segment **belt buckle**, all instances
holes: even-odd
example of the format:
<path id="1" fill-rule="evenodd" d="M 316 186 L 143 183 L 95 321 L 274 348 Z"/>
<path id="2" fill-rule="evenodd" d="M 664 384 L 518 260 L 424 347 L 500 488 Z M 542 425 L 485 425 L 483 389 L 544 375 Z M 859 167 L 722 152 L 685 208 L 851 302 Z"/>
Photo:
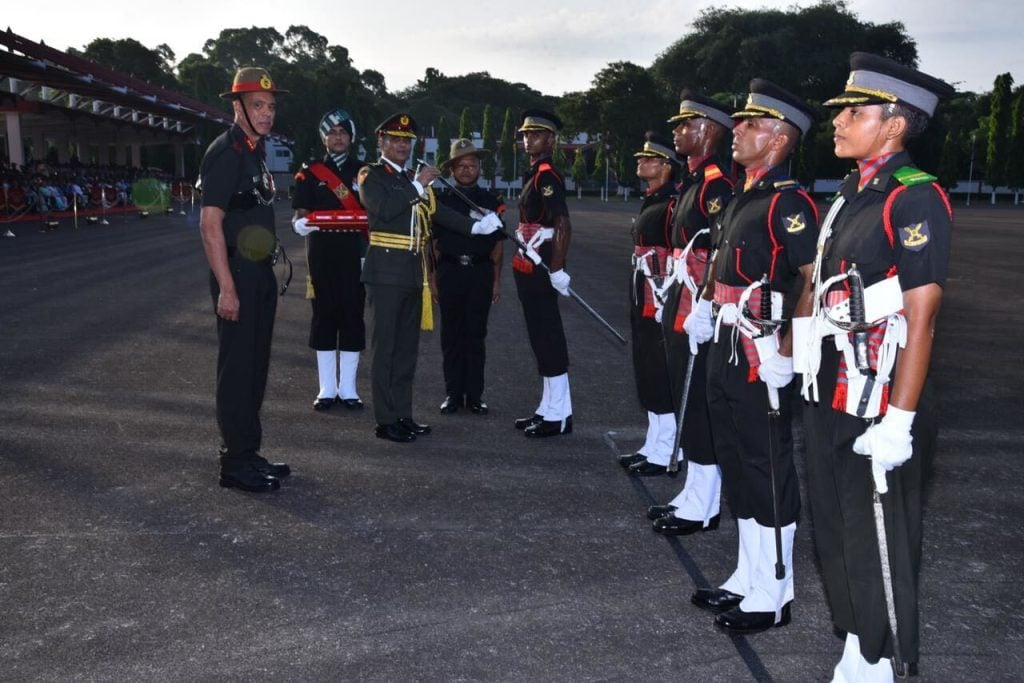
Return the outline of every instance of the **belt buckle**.
<path id="1" fill-rule="evenodd" d="M 473 261 L 472 256 L 467 255 L 463 254 L 458 256 L 457 257 L 459 264 L 463 266 L 467 266 L 472 265 Z"/>
<path id="2" fill-rule="evenodd" d="M 269 264 L 272 266 L 276 265 L 279 259 L 281 251 L 280 243 L 276 243 L 274 249 L 268 257 Z"/>

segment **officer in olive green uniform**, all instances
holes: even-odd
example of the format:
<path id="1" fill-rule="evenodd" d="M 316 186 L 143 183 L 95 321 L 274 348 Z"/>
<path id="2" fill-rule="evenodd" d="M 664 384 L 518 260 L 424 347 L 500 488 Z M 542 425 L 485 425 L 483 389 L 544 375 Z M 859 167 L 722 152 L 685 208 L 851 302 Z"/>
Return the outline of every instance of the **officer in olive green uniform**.
<path id="1" fill-rule="evenodd" d="M 412 388 L 416 365 L 421 324 L 428 330 L 430 310 L 426 263 L 430 224 L 435 212 L 448 228 L 464 234 L 490 234 L 502 228 L 501 218 L 493 212 L 476 221 L 436 202 L 429 184 L 440 174 L 435 167 L 422 167 L 414 175 L 404 168 L 416 137 L 416 123 L 409 114 L 399 113 L 388 118 L 377 129 L 381 160 L 360 170 L 359 193 L 368 215 L 370 239 L 362 276 L 374 322 L 372 338 L 372 388 L 377 437 L 399 442 L 408 442 L 431 431 L 429 426 L 418 424 L 412 419 Z M 424 307 L 424 293 L 428 300 Z"/>

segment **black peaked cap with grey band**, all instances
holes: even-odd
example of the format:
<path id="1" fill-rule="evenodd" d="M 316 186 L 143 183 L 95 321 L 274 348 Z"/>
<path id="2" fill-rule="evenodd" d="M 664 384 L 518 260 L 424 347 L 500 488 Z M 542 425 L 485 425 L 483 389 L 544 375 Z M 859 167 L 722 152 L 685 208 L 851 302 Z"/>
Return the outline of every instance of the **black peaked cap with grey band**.
<path id="1" fill-rule="evenodd" d="M 688 89 L 684 89 L 680 96 L 679 112 L 666 121 L 670 123 L 676 123 L 694 118 L 706 118 L 720 124 L 730 131 L 733 126 L 732 115 L 735 111 L 732 107 L 711 98 L 702 96 Z"/>
<path id="2" fill-rule="evenodd" d="M 860 105 L 898 103 L 908 105 L 931 117 L 940 99 L 951 97 L 956 90 L 946 82 L 881 56 L 863 52 L 854 52 L 850 58 L 851 71 L 843 93 L 825 102 L 823 106 L 835 108 Z"/>
<path id="3" fill-rule="evenodd" d="M 563 126 L 562 121 L 554 114 L 548 111 L 539 109 L 529 109 L 522 112 L 520 119 L 520 126 L 517 132 L 542 131 L 548 131 L 556 134 Z"/>
<path id="4" fill-rule="evenodd" d="M 756 78 L 750 81 L 748 98 L 743 108 L 732 115 L 733 119 L 752 118 L 773 118 L 785 121 L 800 130 L 805 135 L 820 116 L 806 101 L 778 85 L 764 79 Z"/>
<path id="5" fill-rule="evenodd" d="M 635 158 L 659 158 L 681 167 L 682 161 L 675 152 L 672 140 L 653 132 L 649 132 L 645 134 L 645 142 L 642 149 L 633 155 Z"/>

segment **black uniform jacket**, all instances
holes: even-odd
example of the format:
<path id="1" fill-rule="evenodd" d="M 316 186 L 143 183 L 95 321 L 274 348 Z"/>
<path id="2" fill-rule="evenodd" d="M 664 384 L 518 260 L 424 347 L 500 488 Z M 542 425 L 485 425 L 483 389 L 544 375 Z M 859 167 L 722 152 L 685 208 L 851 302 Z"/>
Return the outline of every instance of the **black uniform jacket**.
<path id="1" fill-rule="evenodd" d="M 687 172 L 679 186 L 679 193 L 673 216 L 671 234 L 671 247 L 684 248 L 697 232 L 708 227 L 729 202 L 733 195 L 733 184 L 725 173 L 716 157 L 712 156 L 705 160 L 691 172 Z M 709 249 L 711 237 L 706 235 L 699 238 L 694 248 Z"/>
<path id="2" fill-rule="evenodd" d="M 243 247 L 256 260 L 269 254 L 274 247 L 276 238 L 273 205 L 273 180 L 264 163 L 264 149 L 262 141 L 253 145 L 238 125 L 234 124 L 210 144 L 202 161 L 198 185 L 202 193 L 201 205 L 216 207 L 225 211 L 223 226 L 225 240 L 230 252 L 239 246 L 239 235 L 246 226 L 258 226 L 264 230 L 246 232 Z M 254 252 L 268 250 L 266 254 Z"/>
<path id="3" fill-rule="evenodd" d="M 858 192 L 859 172 L 854 170 L 844 181 L 839 191 L 847 203 L 836 220 L 825 248 L 821 279 L 846 271 L 851 263 L 856 263 L 867 286 L 885 278 L 891 266 L 895 265 L 902 289 L 906 290 L 932 283 L 944 286 L 948 271 L 952 225 L 950 205 L 943 191 L 929 182 L 902 189 L 892 204 L 889 214 L 891 232 L 883 223 L 883 209 L 889 196 L 902 186 L 893 174 L 901 168 L 913 165 L 910 156 L 904 151 L 890 158 L 864 189 Z"/>
<path id="4" fill-rule="evenodd" d="M 487 235 L 465 235 L 456 230 L 449 229 L 443 222 L 443 217 L 436 217 L 432 230 L 433 237 L 437 239 L 440 254 L 453 256 L 466 255 L 476 257 L 489 256 L 496 242 L 507 237 L 500 231 Z M 505 205 L 502 199 L 486 189 L 479 186 L 467 187 L 459 187 L 460 191 L 479 207 L 502 214 Z M 461 215 L 469 216 L 470 207 L 451 191 L 443 191 L 437 195 L 438 202 L 445 205 Z"/>

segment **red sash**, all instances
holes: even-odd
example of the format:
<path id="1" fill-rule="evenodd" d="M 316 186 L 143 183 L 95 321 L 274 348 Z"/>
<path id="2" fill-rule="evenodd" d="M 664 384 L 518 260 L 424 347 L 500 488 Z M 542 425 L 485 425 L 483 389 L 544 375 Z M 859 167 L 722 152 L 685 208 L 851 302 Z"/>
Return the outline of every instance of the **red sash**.
<path id="1" fill-rule="evenodd" d="M 350 188 L 322 162 L 315 162 L 309 168 L 315 177 L 326 184 L 328 188 L 335 194 L 344 209 L 351 210 L 361 210 L 362 208 L 359 202 Z"/>
<path id="2" fill-rule="evenodd" d="M 707 267 L 708 251 L 704 249 L 691 249 L 687 256 L 685 265 L 695 282 L 699 283 L 703 281 L 705 271 Z M 692 309 L 692 297 L 688 289 L 680 284 L 680 292 L 679 303 L 676 317 L 673 323 L 673 330 L 678 333 L 684 333 L 683 324 Z M 682 249 L 676 248 L 672 254 L 677 258 L 681 255 Z"/>
<path id="3" fill-rule="evenodd" d="M 748 364 L 748 371 L 747 382 L 752 383 L 758 379 L 758 368 L 760 364 L 760 359 L 753 339 L 749 338 L 744 334 L 738 334 L 739 340 Z M 727 285 L 716 281 L 713 301 L 718 305 L 729 304 L 738 305 L 741 297 L 746 288 L 744 287 Z"/>

